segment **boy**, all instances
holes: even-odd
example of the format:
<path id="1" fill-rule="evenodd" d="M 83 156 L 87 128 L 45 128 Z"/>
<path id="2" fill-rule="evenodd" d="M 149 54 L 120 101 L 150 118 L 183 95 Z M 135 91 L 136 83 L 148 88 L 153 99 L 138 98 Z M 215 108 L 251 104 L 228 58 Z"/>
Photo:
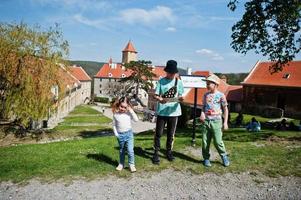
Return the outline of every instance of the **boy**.
<path id="1" fill-rule="evenodd" d="M 200 120 L 202 123 L 202 130 L 203 134 L 202 143 L 202 154 L 204 159 L 204 163 L 203 163 L 206 167 L 210 167 L 211 165 L 209 158 L 210 158 L 210 147 L 211 139 L 213 138 L 214 145 L 222 159 L 223 163 L 225 167 L 229 166 L 230 164 L 226 151 L 225 146 L 222 140 L 222 128 L 227 131 L 228 127 L 227 123 L 228 119 L 228 114 L 227 101 L 224 94 L 217 90 L 218 86 L 220 83 L 220 79 L 216 75 L 212 74 L 206 80 L 208 92 L 204 94 L 203 101 L 203 109 L 201 113 Z M 222 122 L 222 112 L 223 114 L 224 122 Z"/>

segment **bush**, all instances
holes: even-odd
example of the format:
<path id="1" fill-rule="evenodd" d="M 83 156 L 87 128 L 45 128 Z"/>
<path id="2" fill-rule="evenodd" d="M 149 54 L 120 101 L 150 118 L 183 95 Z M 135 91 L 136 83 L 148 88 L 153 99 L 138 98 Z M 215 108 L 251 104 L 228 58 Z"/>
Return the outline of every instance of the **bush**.
<path id="1" fill-rule="evenodd" d="M 94 97 L 94 101 L 96 102 L 105 103 L 109 103 L 109 98 L 105 97 Z"/>

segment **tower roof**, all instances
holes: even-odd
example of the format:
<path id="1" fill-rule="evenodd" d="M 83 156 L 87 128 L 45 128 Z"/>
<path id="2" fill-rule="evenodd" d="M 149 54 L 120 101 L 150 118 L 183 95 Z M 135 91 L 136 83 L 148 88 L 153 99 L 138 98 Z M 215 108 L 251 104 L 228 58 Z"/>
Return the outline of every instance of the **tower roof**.
<path id="1" fill-rule="evenodd" d="M 137 52 L 134 47 L 131 41 L 130 40 L 124 49 L 123 52 L 133 52 L 137 53 Z"/>

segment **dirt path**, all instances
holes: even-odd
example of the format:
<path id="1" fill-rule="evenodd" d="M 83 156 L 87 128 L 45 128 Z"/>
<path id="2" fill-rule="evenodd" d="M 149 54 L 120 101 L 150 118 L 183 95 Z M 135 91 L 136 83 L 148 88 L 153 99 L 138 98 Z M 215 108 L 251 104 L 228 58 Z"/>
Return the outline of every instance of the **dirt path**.
<path id="1" fill-rule="evenodd" d="M 189 172 L 183 172 L 170 170 L 166 170 L 159 173 L 147 174 L 135 173 L 129 179 L 113 177 L 109 177 L 101 179 L 89 181 L 83 180 L 74 180 L 71 184 L 67 184 L 61 181 L 50 183 L 42 183 L 36 180 L 30 181 L 29 184 L 20 186 L 7 182 L 0 183 L 0 200 L 13 199 L 19 200 L 43 199 L 47 200 L 58 199 L 112 199 L 198 199 L 212 199 L 216 200 L 223 199 L 271 199 L 275 200 L 280 199 L 301 199 L 301 178 L 295 177 L 284 177 L 272 178 L 258 174 L 256 175 L 247 173 L 218 175 L 209 173 L 202 175 L 196 175 Z"/>

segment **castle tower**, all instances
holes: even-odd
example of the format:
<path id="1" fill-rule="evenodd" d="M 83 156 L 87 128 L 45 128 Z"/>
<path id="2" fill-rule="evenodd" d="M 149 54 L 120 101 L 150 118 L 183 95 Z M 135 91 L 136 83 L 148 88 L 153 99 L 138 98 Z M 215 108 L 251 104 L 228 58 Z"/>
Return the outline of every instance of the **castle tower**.
<path id="1" fill-rule="evenodd" d="M 122 52 L 122 63 L 129 63 L 131 61 L 137 61 L 137 53 L 138 53 L 135 49 L 131 41 L 130 40 Z"/>

